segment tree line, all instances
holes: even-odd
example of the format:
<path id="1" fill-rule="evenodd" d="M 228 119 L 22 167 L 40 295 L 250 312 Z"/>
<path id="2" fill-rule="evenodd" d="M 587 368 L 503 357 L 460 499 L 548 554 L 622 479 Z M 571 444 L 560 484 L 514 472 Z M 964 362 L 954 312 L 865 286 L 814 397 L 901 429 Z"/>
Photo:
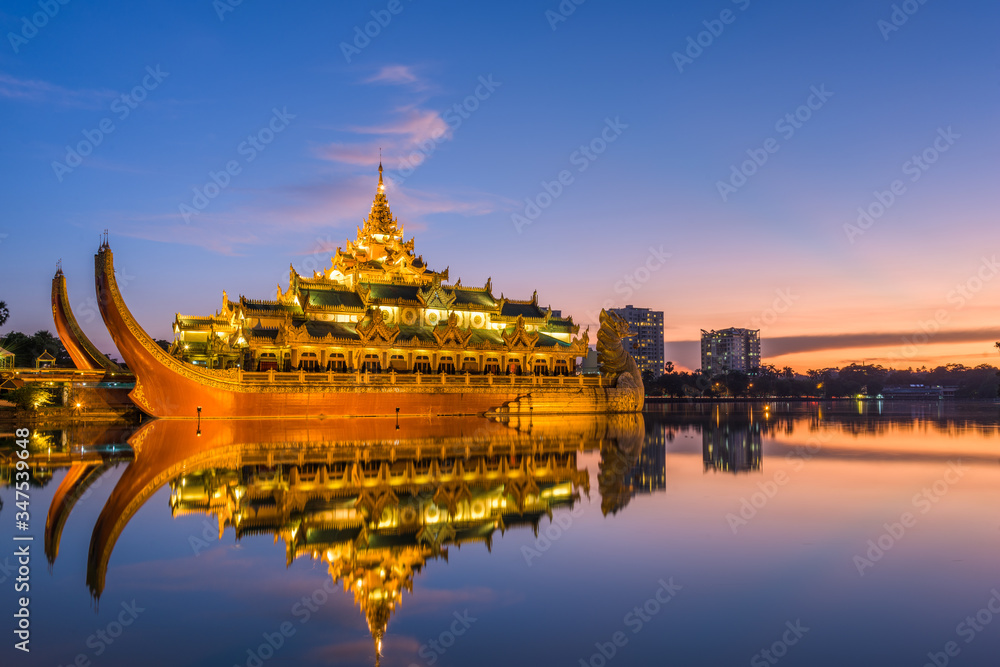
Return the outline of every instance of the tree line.
<path id="1" fill-rule="evenodd" d="M 792 397 L 839 398 L 861 395 L 877 397 L 886 387 L 915 385 L 955 387 L 955 398 L 979 399 L 1000 397 L 1000 369 L 987 363 L 971 367 L 960 364 L 949 364 L 932 368 L 925 367 L 901 369 L 887 368 L 877 364 L 853 364 L 840 368 L 811 369 L 805 375 L 796 373 L 789 367 L 779 369 L 772 365 L 764 365 L 755 375 L 734 371 L 711 377 L 699 372 L 678 372 L 668 363 L 668 372 L 656 379 L 651 373 L 643 374 L 647 395 L 680 398 L 717 398 L 721 397 L 742 398 Z"/>
<path id="2" fill-rule="evenodd" d="M 15 355 L 15 367 L 22 368 L 34 368 L 36 359 L 46 352 L 52 355 L 57 360 L 51 365 L 62 367 L 73 367 L 73 362 L 60 340 L 50 332 L 46 330 L 40 330 L 31 335 L 18 332 L 10 332 L 0 339 L 0 346 Z"/>

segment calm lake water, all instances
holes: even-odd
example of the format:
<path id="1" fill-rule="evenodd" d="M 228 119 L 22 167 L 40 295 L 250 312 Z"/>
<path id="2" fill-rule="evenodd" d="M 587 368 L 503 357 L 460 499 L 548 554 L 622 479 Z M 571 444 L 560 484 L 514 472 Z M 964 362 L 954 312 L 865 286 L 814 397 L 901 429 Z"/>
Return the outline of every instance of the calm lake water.
<path id="1" fill-rule="evenodd" d="M 157 421 L 135 429 L 35 430 L 32 441 L 29 531 L 16 530 L 11 438 L 4 439 L 0 520 L 4 665 L 373 665 L 380 645 L 382 665 L 915 665 L 994 665 L 1000 652 L 1000 404 L 842 402 L 802 404 L 653 405 L 640 417 L 539 419 L 500 424 L 482 419 L 220 422 Z M 30 544 L 30 655 L 14 650 L 16 545 Z"/>

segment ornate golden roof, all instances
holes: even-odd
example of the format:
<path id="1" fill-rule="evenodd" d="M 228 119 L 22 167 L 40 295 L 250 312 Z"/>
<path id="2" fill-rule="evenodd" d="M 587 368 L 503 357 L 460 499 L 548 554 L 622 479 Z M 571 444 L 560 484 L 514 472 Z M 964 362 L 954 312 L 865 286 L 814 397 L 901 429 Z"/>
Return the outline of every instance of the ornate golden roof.
<path id="1" fill-rule="evenodd" d="M 428 270 L 421 256 L 414 256 L 414 242 L 412 238 L 408 241 L 403 240 L 403 229 L 389 207 L 382 175 L 382 167 L 380 162 L 378 187 L 369 214 L 358 229 L 356 241 L 347 240 L 346 248 L 338 248 L 328 271 L 324 272 L 323 277 L 337 282 L 386 281 L 425 284 L 437 275 L 439 280 L 442 275 L 446 278 L 448 274 L 438 274 Z"/>

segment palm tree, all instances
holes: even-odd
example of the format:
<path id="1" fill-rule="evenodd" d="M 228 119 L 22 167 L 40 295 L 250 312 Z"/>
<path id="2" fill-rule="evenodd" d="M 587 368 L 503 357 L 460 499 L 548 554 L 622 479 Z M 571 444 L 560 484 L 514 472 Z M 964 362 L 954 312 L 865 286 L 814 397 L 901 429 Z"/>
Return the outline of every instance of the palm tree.
<path id="1" fill-rule="evenodd" d="M 0 301 L 0 326 L 3 326 L 9 318 L 9 311 L 7 305 L 4 301 Z"/>

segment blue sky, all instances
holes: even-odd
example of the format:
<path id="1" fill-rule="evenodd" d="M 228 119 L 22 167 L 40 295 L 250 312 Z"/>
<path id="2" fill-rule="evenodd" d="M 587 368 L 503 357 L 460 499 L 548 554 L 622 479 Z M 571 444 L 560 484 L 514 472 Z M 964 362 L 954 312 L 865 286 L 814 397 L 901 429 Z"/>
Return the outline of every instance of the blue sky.
<path id="1" fill-rule="evenodd" d="M 559 2 L 364 2 L 348 3 L 104 2 L 54 1 L 47 17 L 38 2 L 7 2 L 0 14 L 0 108 L 3 114 L 0 173 L 5 205 L 0 221 L 0 295 L 13 313 L 3 331 L 51 328 L 48 281 L 61 257 L 77 316 L 101 349 L 113 348 L 92 305 L 92 257 L 101 231 L 108 228 L 127 302 L 151 335 L 167 338 L 174 313 L 203 314 L 219 308 L 222 291 L 265 299 L 287 283 L 289 262 L 303 272 L 319 266 L 354 233 L 374 195 L 379 146 L 390 176 L 389 203 L 433 269 L 448 267 L 465 284 L 492 284 L 510 298 L 539 297 L 588 324 L 602 306 L 632 304 L 665 310 L 667 357 L 693 368 L 698 330 L 761 323 L 765 360 L 802 369 L 869 359 L 900 366 L 951 361 L 995 363 L 997 224 L 998 7 L 992 2 L 899 2 L 893 29 L 893 2 L 584 2 L 559 21 Z M 867 228 L 857 227 L 858 207 L 878 211 L 878 196 L 898 180 L 901 192 Z M 193 206 L 213 175 L 226 186 L 185 219 L 181 205 Z M 745 184 L 731 170 L 764 151 L 766 163 L 747 166 Z M 562 171 L 572 179 L 550 203 L 545 194 Z M 808 118 L 791 132 L 776 123 L 796 111 Z M 529 224 L 515 224 L 530 208 L 526 200 L 547 204 Z M 97 141 L 76 167 L 66 150 Z M 935 162 L 915 171 L 910 159 L 927 151 Z M 404 160 L 415 154 L 422 163 L 402 180 Z"/>

